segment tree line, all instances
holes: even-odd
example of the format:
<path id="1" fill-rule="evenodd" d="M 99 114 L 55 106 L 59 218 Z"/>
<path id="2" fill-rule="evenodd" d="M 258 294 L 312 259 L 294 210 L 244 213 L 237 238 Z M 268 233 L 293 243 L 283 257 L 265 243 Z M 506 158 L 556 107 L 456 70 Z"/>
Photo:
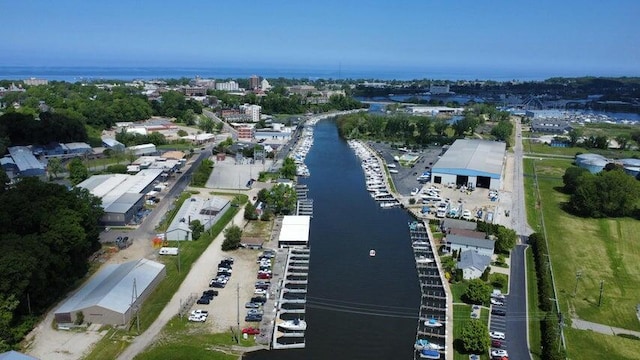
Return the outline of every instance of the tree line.
<path id="1" fill-rule="evenodd" d="M 0 170 L 3 179 L 0 190 L 0 230 L 0 271 L 3 275 L 0 279 L 0 352 L 11 349 L 27 334 L 37 321 L 38 317 L 75 286 L 77 281 L 85 276 L 88 270 L 90 255 L 100 248 L 98 222 L 103 212 L 100 199 L 93 196 L 85 189 L 74 188 L 70 190 L 64 186 L 43 182 L 35 178 L 25 178 L 11 187 L 7 186 L 6 174 Z"/>
<path id="2" fill-rule="evenodd" d="M 580 216 L 599 218 L 606 217 L 622 217 L 635 215 L 640 198 L 640 181 L 625 172 L 621 166 L 610 163 L 599 174 L 592 174 L 586 169 L 575 166 L 567 168 L 563 176 L 564 192 L 570 195 L 569 201 L 566 207 L 570 212 Z"/>

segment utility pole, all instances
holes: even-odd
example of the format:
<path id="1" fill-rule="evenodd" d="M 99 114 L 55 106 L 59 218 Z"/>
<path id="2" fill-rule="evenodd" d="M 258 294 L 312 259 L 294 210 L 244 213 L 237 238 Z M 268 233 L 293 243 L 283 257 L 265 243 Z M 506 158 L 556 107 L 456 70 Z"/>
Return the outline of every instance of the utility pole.
<path id="1" fill-rule="evenodd" d="M 600 307 L 602 301 L 603 291 L 604 280 L 601 280 L 600 285 L 600 293 L 599 298 L 598 307 Z"/>
<path id="2" fill-rule="evenodd" d="M 573 297 L 575 297 L 577 292 L 578 283 L 582 275 L 582 271 L 580 270 L 576 272 L 576 282 L 573 294 Z"/>
<path id="3" fill-rule="evenodd" d="M 237 325 L 238 333 L 240 333 L 240 306 L 239 287 L 239 283 L 237 283 L 237 290 L 236 288 L 237 296 Z M 236 336 L 236 340 L 239 344 L 239 340 Z"/>

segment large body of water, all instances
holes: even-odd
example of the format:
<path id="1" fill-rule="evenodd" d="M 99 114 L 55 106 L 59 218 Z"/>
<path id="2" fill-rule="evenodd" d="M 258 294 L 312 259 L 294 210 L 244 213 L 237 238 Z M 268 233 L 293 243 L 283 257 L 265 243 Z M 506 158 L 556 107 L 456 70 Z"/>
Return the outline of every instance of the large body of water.
<path id="1" fill-rule="evenodd" d="M 435 79 L 442 80 L 473 80 L 477 79 L 503 81 L 516 80 L 527 81 L 542 80 L 556 76 L 579 76 L 583 74 L 557 73 L 533 69 L 523 70 L 468 68 L 461 69 L 436 67 L 420 68 L 395 67 L 389 68 L 360 67 L 356 68 L 348 67 L 341 68 L 337 63 L 334 68 L 324 67 L 279 66 L 244 66 L 190 67 L 108 66 L 0 66 L 0 79 L 21 80 L 32 77 L 71 82 L 107 79 L 115 80 L 187 78 L 193 78 L 197 75 L 206 78 L 247 78 L 254 75 L 270 78 L 282 77 L 286 78 L 325 79 L 367 79 L 390 80 Z"/>
<path id="2" fill-rule="evenodd" d="M 326 120 L 317 123 L 314 135 L 315 141 L 306 161 L 312 175 L 302 182 L 309 185 L 309 197 L 314 199 L 314 216 L 311 222 L 310 235 L 311 255 L 308 292 L 306 348 L 299 350 L 275 350 L 258 352 L 246 356 L 250 360 L 290 359 L 412 359 L 420 300 L 420 290 L 407 225 L 410 218 L 406 211 L 401 209 L 382 210 L 366 191 L 364 175 L 358 159 L 344 140 L 340 139 L 334 122 Z M 369 257 L 369 249 L 377 249 L 376 257 Z"/>

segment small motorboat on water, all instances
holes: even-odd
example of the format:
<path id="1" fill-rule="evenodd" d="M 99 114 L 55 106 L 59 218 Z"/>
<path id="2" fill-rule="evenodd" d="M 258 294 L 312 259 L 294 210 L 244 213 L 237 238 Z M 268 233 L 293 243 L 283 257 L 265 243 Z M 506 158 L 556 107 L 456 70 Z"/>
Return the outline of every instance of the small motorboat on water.
<path id="1" fill-rule="evenodd" d="M 371 249 L 369 253 L 370 258 L 371 257 L 375 257 L 376 255 L 376 251 L 373 249 Z"/>
<path id="2" fill-rule="evenodd" d="M 432 318 L 430 319 L 425 321 L 425 326 L 430 327 L 441 327 L 443 324 L 434 318 Z"/>
<path id="3" fill-rule="evenodd" d="M 433 263 L 434 261 L 433 259 L 427 258 L 423 256 L 419 256 L 421 257 L 416 258 L 416 263 L 421 264 L 426 264 Z"/>
<path id="4" fill-rule="evenodd" d="M 306 330 L 307 325 L 305 321 L 306 320 L 297 319 L 293 319 L 295 320 L 290 320 L 282 322 L 283 323 L 278 324 L 279 327 L 286 330 L 302 331 Z"/>
<path id="5" fill-rule="evenodd" d="M 441 354 L 436 350 L 430 349 L 422 349 L 419 354 L 420 358 L 431 359 L 439 359 L 441 358 Z"/>

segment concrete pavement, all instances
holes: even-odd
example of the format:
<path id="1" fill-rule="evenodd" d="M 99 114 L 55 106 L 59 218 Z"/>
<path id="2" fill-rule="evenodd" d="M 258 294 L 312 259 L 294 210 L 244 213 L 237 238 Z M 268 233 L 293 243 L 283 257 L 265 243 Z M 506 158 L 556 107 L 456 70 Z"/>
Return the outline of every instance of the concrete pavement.
<path id="1" fill-rule="evenodd" d="M 640 332 L 609 326 L 608 325 L 591 322 L 579 319 L 580 318 L 571 318 L 571 327 L 576 329 L 583 330 L 589 330 L 600 333 L 608 335 L 613 335 L 626 334 L 635 336 L 640 338 Z"/>

